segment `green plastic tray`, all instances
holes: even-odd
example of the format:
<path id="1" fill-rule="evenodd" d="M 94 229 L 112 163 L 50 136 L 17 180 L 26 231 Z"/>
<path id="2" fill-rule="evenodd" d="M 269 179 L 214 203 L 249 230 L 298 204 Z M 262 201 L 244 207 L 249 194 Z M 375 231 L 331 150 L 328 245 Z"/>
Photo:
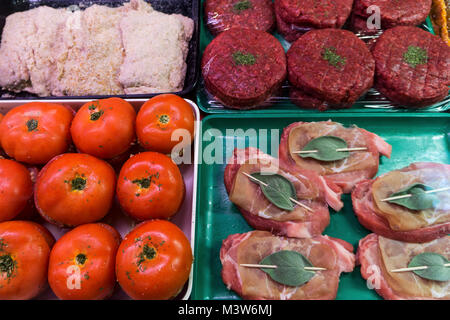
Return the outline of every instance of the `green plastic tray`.
<path id="1" fill-rule="evenodd" d="M 333 114 L 330 118 L 330 114 L 286 115 L 258 115 L 246 113 L 238 118 L 234 115 L 210 115 L 203 119 L 201 128 L 202 152 L 210 150 L 212 141 L 222 143 L 224 155 L 230 154 L 234 148 L 233 144 L 244 143 L 247 147 L 252 140 L 243 135 L 227 136 L 226 129 L 254 129 L 258 132 L 262 129 L 280 129 L 280 137 L 283 128 L 295 121 L 323 121 L 331 119 L 347 126 L 355 124 L 379 135 L 393 146 L 391 159 L 381 157 L 378 175 L 401 168 L 413 162 L 428 161 L 450 164 L 450 114 L 429 113 L 403 114 L 396 113 L 382 114 L 378 113 L 364 114 Z M 227 289 L 221 278 L 221 267 L 219 253 L 222 242 L 229 234 L 242 233 L 252 230 L 238 210 L 229 200 L 223 182 L 225 164 L 209 164 L 199 162 L 198 178 L 195 247 L 194 278 L 191 299 L 201 300 L 208 299 L 240 299 L 235 293 Z M 344 208 L 338 213 L 331 211 L 331 221 L 324 233 L 350 242 L 356 248 L 360 239 L 370 232 L 360 225 L 352 210 L 352 205 L 349 195 L 344 195 Z M 368 300 L 381 298 L 372 290 L 368 289 L 357 266 L 353 273 L 342 273 L 337 299 L 352 300 Z M 271 153 L 271 141 L 269 141 L 267 152 Z"/>
<path id="2" fill-rule="evenodd" d="M 220 103 L 211 100 L 211 97 L 205 88 L 203 79 L 200 75 L 196 93 L 197 97 L 197 104 L 201 110 L 207 113 L 250 113 L 254 114 L 279 113 L 311 113 L 312 111 L 308 109 L 302 109 L 290 102 L 288 95 L 288 84 L 283 85 L 282 93 L 282 97 L 276 98 L 273 105 L 269 107 L 249 110 L 239 110 L 227 108 Z M 369 112 L 411 112 L 411 109 L 394 107 L 386 100 L 381 100 L 378 98 L 379 94 L 375 90 L 371 89 L 366 96 L 357 101 L 350 109 L 340 110 L 332 110 L 326 111 L 327 113 L 360 112 L 364 113 Z M 202 0 L 200 19 L 200 51 L 202 55 L 206 47 L 214 38 L 207 28 L 205 23 L 203 6 L 204 0 Z M 446 99 L 432 106 L 420 109 L 420 112 L 438 112 L 450 110 L 450 94 Z M 285 40 L 279 33 L 275 32 L 273 34 L 281 43 L 287 51 L 291 44 Z M 420 27 L 434 34 L 430 18 L 427 18 L 426 22 Z"/>

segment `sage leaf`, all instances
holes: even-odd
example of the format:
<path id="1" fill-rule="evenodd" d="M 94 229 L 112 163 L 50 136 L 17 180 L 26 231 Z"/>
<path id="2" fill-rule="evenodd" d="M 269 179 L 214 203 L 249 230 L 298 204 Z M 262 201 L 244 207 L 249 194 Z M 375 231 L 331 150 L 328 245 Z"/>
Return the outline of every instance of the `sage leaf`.
<path id="1" fill-rule="evenodd" d="M 294 211 L 294 206 L 290 198 L 297 200 L 296 190 L 291 181 L 282 176 L 278 174 L 270 174 L 254 173 L 250 175 L 265 184 L 258 183 L 263 193 L 268 200 L 273 204 L 279 208 L 285 210 L 290 211 Z"/>
<path id="2" fill-rule="evenodd" d="M 350 156 L 350 151 L 335 151 L 338 149 L 344 148 L 348 148 L 346 141 L 338 137 L 334 136 L 330 136 L 322 136 L 311 140 L 301 151 L 317 150 L 319 152 L 303 153 L 298 154 L 303 158 L 312 158 L 317 160 L 329 162 L 344 159 Z"/>
<path id="3" fill-rule="evenodd" d="M 423 210 L 433 208 L 436 203 L 437 203 L 438 199 L 435 194 L 429 194 L 424 192 L 427 191 L 432 190 L 432 188 L 420 183 L 416 183 L 403 189 L 398 192 L 392 194 L 390 197 L 402 196 L 403 195 L 411 194 L 411 196 L 406 198 L 391 200 L 387 201 L 407 208 L 411 210 Z"/>
<path id="4" fill-rule="evenodd" d="M 282 250 L 265 257 L 259 264 L 268 265 L 275 265 L 278 267 L 273 269 L 269 268 L 260 268 L 265 272 L 275 281 L 281 284 L 295 287 L 303 285 L 311 279 L 315 275 L 315 271 L 310 271 L 304 270 L 304 267 L 313 267 L 312 263 L 304 256 L 298 252 L 289 250 Z"/>
<path id="5" fill-rule="evenodd" d="M 429 280 L 440 281 L 450 281 L 450 267 L 445 267 L 445 264 L 449 263 L 448 259 L 441 255 L 437 253 L 431 252 L 425 252 L 415 256 L 410 262 L 408 266 L 409 267 L 427 266 L 429 268 L 421 270 L 417 270 L 411 271 L 421 277 Z"/>

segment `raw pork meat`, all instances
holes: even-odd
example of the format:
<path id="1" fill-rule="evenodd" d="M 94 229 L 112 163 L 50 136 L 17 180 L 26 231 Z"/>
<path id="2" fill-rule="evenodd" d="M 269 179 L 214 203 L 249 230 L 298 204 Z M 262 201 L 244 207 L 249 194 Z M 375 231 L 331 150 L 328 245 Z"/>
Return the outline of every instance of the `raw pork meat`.
<path id="1" fill-rule="evenodd" d="M 441 282 L 424 279 L 412 272 L 408 272 L 394 273 L 389 271 L 395 269 L 406 268 L 413 257 L 424 252 L 433 252 L 441 254 L 450 260 L 450 237 L 448 236 L 425 243 L 407 243 L 385 238 L 373 233 L 360 240 L 357 255 L 357 263 L 361 265 L 361 273 L 364 279 L 368 280 L 369 285 L 375 289 L 377 293 L 385 299 L 394 300 L 450 300 L 450 281 L 445 282 Z"/>
<path id="2" fill-rule="evenodd" d="M 299 122 L 293 123 L 284 129 L 281 139 L 279 150 L 279 156 L 281 163 L 289 168 L 295 168 L 311 170 L 324 177 L 328 181 L 332 182 L 342 188 L 344 193 L 350 193 L 353 188 L 358 182 L 374 177 L 378 170 L 379 160 L 380 154 L 390 157 L 391 151 L 391 146 L 377 135 L 355 126 L 348 128 L 343 127 L 340 123 L 329 121 L 324 121 L 320 122 Z M 346 141 L 349 148 L 358 147 L 366 147 L 368 151 L 362 151 L 350 152 L 350 156 L 341 160 L 329 162 L 325 162 L 310 158 L 303 158 L 291 152 L 295 151 L 299 151 L 311 140 L 326 135 L 336 136 Z"/>
<path id="3" fill-rule="evenodd" d="M 340 272 L 352 272 L 355 265 L 355 256 L 352 252 L 353 248 L 350 244 L 342 240 L 320 235 L 314 238 L 300 239 L 279 237 L 265 231 L 252 231 L 247 233 L 230 235 L 223 242 L 220 252 L 220 259 L 223 267 L 222 272 L 222 279 L 227 286 L 245 299 L 262 300 L 320 300 L 335 299 L 338 287 Z M 274 281 L 263 271 L 257 268 L 246 268 L 239 264 L 259 264 L 264 257 L 281 250 L 289 250 L 296 251 L 302 254 L 316 267 L 322 267 L 328 269 L 324 271 L 319 271 L 304 285 L 297 287 L 283 285 Z"/>
<path id="4" fill-rule="evenodd" d="M 407 167 L 400 170 L 395 170 L 381 176 L 374 180 L 361 181 L 355 188 L 352 194 L 353 209 L 359 221 L 364 227 L 385 237 L 402 241 L 419 243 L 429 241 L 444 236 L 450 232 L 450 192 L 435 193 L 439 200 L 438 204 L 431 209 L 419 210 L 411 210 L 401 206 L 381 200 L 388 198 L 392 194 L 416 183 L 422 183 L 435 189 L 449 186 L 450 176 L 450 165 L 424 162 L 420 163 L 414 163 Z"/>
<path id="5" fill-rule="evenodd" d="M 288 169 L 283 166 L 279 166 L 278 160 L 254 148 L 235 149 L 233 154 L 226 167 L 224 177 L 225 186 L 231 201 L 237 206 L 249 224 L 256 229 L 272 231 L 274 233 L 291 237 L 306 238 L 321 234 L 329 223 L 329 213 L 328 204 L 338 211 L 342 208 L 343 204 L 340 199 L 340 189 L 336 186 L 328 183 L 314 172 L 295 168 Z M 286 211 L 275 206 L 264 196 L 259 185 L 251 181 L 243 172 L 250 174 L 257 172 L 264 172 L 277 173 L 291 181 L 296 190 L 297 196 L 300 202 L 312 209 L 312 212 L 296 204 L 294 211 Z"/>

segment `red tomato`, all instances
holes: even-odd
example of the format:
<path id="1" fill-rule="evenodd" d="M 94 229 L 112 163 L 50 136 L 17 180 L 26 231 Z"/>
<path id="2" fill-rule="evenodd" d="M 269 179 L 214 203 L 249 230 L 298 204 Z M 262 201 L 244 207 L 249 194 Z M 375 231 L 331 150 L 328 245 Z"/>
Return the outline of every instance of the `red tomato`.
<path id="1" fill-rule="evenodd" d="M 112 295 L 115 285 L 115 262 L 117 250 L 120 243 L 120 234 L 112 227 L 106 224 L 100 223 L 80 225 L 67 233 L 56 242 L 51 252 L 50 257 L 48 277 L 49 283 L 53 291 L 60 299 L 69 300 L 99 300 L 107 298 Z"/>
<path id="2" fill-rule="evenodd" d="M 2 120 L 3 120 L 4 116 L 3 114 L 0 114 L 0 124 Z M 1 141 L 1 135 L 0 137 L 0 143 Z"/>
<path id="3" fill-rule="evenodd" d="M 154 151 L 166 154 L 170 154 L 174 146 L 181 142 L 180 139 L 172 142 L 172 135 L 176 129 L 185 129 L 190 136 L 188 141 L 182 141 L 183 144 L 190 145 L 194 137 L 194 114 L 192 108 L 189 103 L 179 96 L 172 94 L 161 94 L 149 100 L 143 105 L 138 113 L 136 121 L 136 131 L 139 142 L 144 148 L 150 151 Z"/>
<path id="4" fill-rule="evenodd" d="M 179 209 L 184 198 L 185 188 L 183 178 L 179 169 L 175 163 L 168 157 L 162 154 L 154 152 L 143 152 L 132 157 L 124 164 L 120 172 L 117 184 L 117 197 L 122 208 L 127 214 L 136 219 L 143 220 L 158 218 L 165 219 L 172 217 Z"/>
<path id="5" fill-rule="evenodd" d="M 56 157 L 49 162 L 39 173 L 34 192 L 36 207 L 41 215 L 48 221 L 60 226 L 75 226 L 100 220 L 107 214 L 111 206 L 114 195 L 115 185 L 115 172 L 109 164 L 92 156 L 85 154 L 68 153 Z"/>
<path id="6" fill-rule="evenodd" d="M 30 299 L 38 295 L 41 291 L 47 287 L 47 274 L 49 258 L 51 248 L 54 243 L 54 238 L 44 227 L 34 222 L 20 221 L 9 221 L 0 223 L 0 300 L 23 300 Z"/>
<path id="7" fill-rule="evenodd" d="M 30 220 L 34 221 L 35 219 L 39 217 L 39 215 L 34 203 L 34 198 L 32 193 L 31 199 L 30 197 L 25 207 L 13 220 Z M 34 191 L 34 185 L 36 182 L 39 171 L 36 167 L 32 166 L 27 166 L 27 170 L 28 170 L 30 175 L 33 187 L 33 193 Z"/>
<path id="8" fill-rule="evenodd" d="M 1 145 L 6 153 L 18 161 L 33 164 L 44 164 L 54 157 L 67 151 L 71 140 L 69 128 L 73 117 L 73 112 L 64 106 L 56 104 L 39 102 L 32 102 L 12 109 L 8 112 L 0 123 L 0 129 Z"/>
<path id="9" fill-rule="evenodd" d="M 141 223 L 126 236 L 119 247 L 116 260 L 116 276 L 123 290 L 133 299 L 146 300 L 163 300 L 175 297 L 181 290 L 189 277 L 193 259 L 190 243 L 182 231 L 173 223 L 163 220 L 153 220 Z"/>
<path id="10" fill-rule="evenodd" d="M 73 141 L 80 152 L 89 154 L 99 158 L 107 159 L 111 159 L 127 151 L 135 139 L 135 125 L 136 113 L 132 105 L 124 100 L 119 98 L 110 98 L 96 101 L 89 102 L 82 106 L 76 114 L 71 126 L 71 133 Z"/>
<path id="11" fill-rule="evenodd" d="M 4 159 L 0 159 L 0 222 L 14 219 L 18 215 L 25 209 L 33 194 L 33 184 L 30 173 L 26 167 L 16 161 Z"/>

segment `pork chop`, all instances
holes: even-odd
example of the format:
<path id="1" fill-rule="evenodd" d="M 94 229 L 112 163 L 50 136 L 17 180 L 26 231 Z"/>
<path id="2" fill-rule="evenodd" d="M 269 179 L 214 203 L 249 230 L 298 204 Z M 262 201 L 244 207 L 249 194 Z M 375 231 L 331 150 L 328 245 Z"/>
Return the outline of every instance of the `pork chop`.
<path id="1" fill-rule="evenodd" d="M 358 182 L 375 176 L 378 170 L 379 160 L 380 154 L 390 157 L 391 151 L 391 146 L 377 135 L 361 128 L 354 126 L 350 128 L 345 128 L 339 123 L 328 121 L 320 122 L 299 122 L 293 123 L 284 129 L 280 142 L 279 153 L 280 162 L 285 166 L 289 168 L 297 168 L 307 170 L 311 170 L 322 176 L 328 181 L 337 185 L 342 189 L 344 193 L 349 193 Z M 349 148 L 358 147 L 366 147 L 367 151 L 362 151 L 350 152 L 350 156 L 344 159 L 330 162 L 325 162 L 310 158 L 303 158 L 293 152 L 302 150 L 310 140 L 326 135 L 336 136 L 345 140 Z"/>
<path id="2" fill-rule="evenodd" d="M 408 267 L 409 261 L 416 255 L 425 252 L 434 252 L 444 255 L 448 260 L 450 257 L 450 237 L 448 236 L 425 243 L 407 243 L 386 238 L 373 233 L 360 240 L 357 252 L 357 264 L 361 264 L 361 271 L 362 277 L 368 281 L 371 287 L 375 289 L 377 293 L 385 299 L 392 300 L 450 300 L 450 281 L 445 282 L 441 282 L 424 279 L 412 272 L 393 273 L 389 270 L 404 268 Z"/>
<path id="3" fill-rule="evenodd" d="M 421 210 L 413 210 L 381 200 L 388 198 L 392 194 L 415 183 L 422 183 L 436 189 L 447 186 L 450 179 L 450 165 L 434 163 L 415 163 L 400 170 L 396 170 L 381 176 L 374 180 L 368 180 L 358 183 L 352 193 L 353 209 L 360 223 L 368 229 L 382 236 L 401 241 L 418 243 L 427 242 L 450 233 L 450 194 L 447 192 L 435 193 L 439 200 L 438 204 L 432 208 Z"/>
<path id="4" fill-rule="evenodd" d="M 333 184 L 329 184 L 321 177 L 311 171 L 297 169 L 289 170 L 279 165 L 278 160 L 254 148 L 235 149 L 225 169 L 224 178 L 225 186 L 231 201 L 237 206 L 248 223 L 255 229 L 271 231 L 275 233 L 291 237 L 306 238 L 321 234 L 329 223 L 329 215 L 328 204 L 338 211 L 342 208 L 343 204 L 340 199 L 340 189 Z M 283 210 L 271 203 L 264 195 L 259 185 L 251 181 L 244 173 L 250 174 L 259 172 L 276 173 L 289 180 L 295 189 L 298 200 L 313 211 L 309 211 L 300 205 L 295 206 L 293 211 Z"/>
<path id="5" fill-rule="evenodd" d="M 355 256 L 352 252 L 353 248 L 350 244 L 342 240 L 320 235 L 314 238 L 300 239 L 280 237 L 265 231 L 252 231 L 247 233 L 230 235 L 223 242 L 220 252 L 220 258 L 222 265 L 222 278 L 228 289 L 233 290 L 244 299 L 263 300 L 320 300 L 335 299 L 339 282 L 339 277 L 342 272 L 352 272 L 355 265 Z M 303 254 L 314 266 L 326 268 L 326 271 L 319 271 L 304 285 L 297 287 L 283 285 L 274 281 L 263 271 L 258 268 L 246 268 L 239 264 L 259 264 L 262 259 L 271 254 L 281 250 L 291 250 Z"/>

